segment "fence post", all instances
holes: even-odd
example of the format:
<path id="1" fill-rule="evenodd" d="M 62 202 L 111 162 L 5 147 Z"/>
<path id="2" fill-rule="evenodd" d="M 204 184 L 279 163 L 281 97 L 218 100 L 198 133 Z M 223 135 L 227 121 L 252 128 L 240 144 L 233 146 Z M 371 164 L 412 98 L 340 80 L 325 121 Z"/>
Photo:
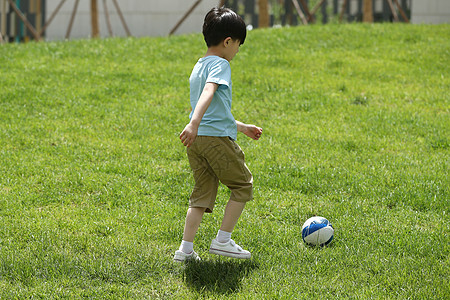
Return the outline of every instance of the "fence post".
<path id="1" fill-rule="evenodd" d="M 0 33 L 1 35 L 5 37 L 2 40 L 6 41 L 7 40 L 6 35 L 6 23 L 7 25 L 6 18 L 6 0 L 1 0 L 1 16 Z"/>
<path id="2" fill-rule="evenodd" d="M 21 11 L 12 0 L 8 0 L 9 3 L 11 7 L 12 7 L 16 14 L 19 18 L 25 25 L 32 34 L 36 41 L 38 41 L 40 40 L 40 36 L 38 32 L 34 29 L 33 25 L 29 22 Z M 18 34 L 16 38 L 19 43 L 19 36 Z"/>
<path id="3" fill-rule="evenodd" d="M 363 11 L 363 22 L 369 23 L 373 23 L 373 5 L 372 0 L 364 0 Z"/>
<path id="4" fill-rule="evenodd" d="M 284 2 L 284 10 L 285 8 L 284 20 L 283 25 L 292 25 L 294 24 L 293 5 L 292 1 L 286 0 Z"/>
<path id="5" fill-rule="evenodd" d="M 399 22 L 399 19 L 393 3 L 392 0 L 387 0 L 393 16 L 394 22 Z"/>
<path id="6" fill-rule="evenodd" d="M 268 0 L 258 0 L 259 12 L 259 22 L 258 27 L 262 28 L 267 27 L 269 27 L 269 21 L 270 23 L 269 17 Z"/>
<path id="7" fill-rule="evenodd" d="M 402 17 L 406 23 L 409 23 L 409 20 L 406 14 L 402 8 L 399 2 L 397 1 L 399 0 L 394 0 Z"/>
<path id="8" fill-rule="evenodd" d="M 328 1 L 326 1 L 322 4 L 321 8 L 322 16 L 322 22 L 323 24 L 327 24 L 329 20 L 328 15 L 327 9 L 328 3 Z"/>
<path id="9" fill-rule="evenodd" d="M 255 11 L 255 0 L 245 0 L 244 3 L 244 20 L 246 23 L 247 24 L 253 24 L 251 25 L 257 27 L 258 20 L 257 18 L 257 14 Z"/>

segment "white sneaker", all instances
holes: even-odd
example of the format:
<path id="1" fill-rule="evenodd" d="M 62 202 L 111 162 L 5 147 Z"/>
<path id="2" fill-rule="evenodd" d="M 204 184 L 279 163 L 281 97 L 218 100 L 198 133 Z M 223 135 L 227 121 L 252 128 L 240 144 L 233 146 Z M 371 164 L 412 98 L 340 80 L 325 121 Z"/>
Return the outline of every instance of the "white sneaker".
<path id="1" fill-rule="evenodd" d="M 189 260 L 201 261 L 201 259 L 194 250 L 192 253 L 188 254 L 185 253 L 180 250 L 177 250 L 175 253 L 173 260 L 176 262 L 183 262 Z"/>
<path id="2" fill-rule="evenodd" d="M 248 251 L 243 249 L 238 245 L 237 245 L 231 238 L 229 242 L 225 243 L 221 243 L 219 242 L 215 239 L 213 239 L 211 243 L 210 249 L 209 251 L 210 253 L 224 256 L 243 259 L 247 259 L 251 258 L 251 253 Z"/>

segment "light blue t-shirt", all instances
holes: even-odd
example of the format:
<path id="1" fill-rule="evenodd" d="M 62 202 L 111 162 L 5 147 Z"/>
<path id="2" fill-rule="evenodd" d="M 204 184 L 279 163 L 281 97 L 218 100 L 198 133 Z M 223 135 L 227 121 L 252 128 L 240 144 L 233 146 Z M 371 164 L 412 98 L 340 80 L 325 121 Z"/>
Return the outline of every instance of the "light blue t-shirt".
<path id="1" fill-rule="evenodd" d="M 231 113 L 232 95 L 231 69 L 228 60 L 215 56 L 208 56 L 199 59 L 192 72 L 190 78 L 190 99 L 192 110 L 190 117 L 191 118 L 204 87 L 207 82 L 219 84 L 219 86 L 213 97 L 213 98 L 200 123 L 198 130 L 198 136 L 208 136 L 229 137 L 236 141 L 237 135 L 237 127 L 235 119 Z"/>

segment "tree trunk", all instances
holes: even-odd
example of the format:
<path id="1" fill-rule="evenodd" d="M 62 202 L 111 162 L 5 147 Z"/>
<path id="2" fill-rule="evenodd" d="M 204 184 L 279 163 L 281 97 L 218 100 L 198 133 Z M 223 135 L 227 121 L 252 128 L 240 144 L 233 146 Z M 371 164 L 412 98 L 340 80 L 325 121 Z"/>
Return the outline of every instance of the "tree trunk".
<path id="1" fill-rule="evenodd" d="M 99 30 L 98 15 L 97 0 L 91 0 L 91 15 L 92 33 L 92 38 L 98 38 L 99 36 Z"/>

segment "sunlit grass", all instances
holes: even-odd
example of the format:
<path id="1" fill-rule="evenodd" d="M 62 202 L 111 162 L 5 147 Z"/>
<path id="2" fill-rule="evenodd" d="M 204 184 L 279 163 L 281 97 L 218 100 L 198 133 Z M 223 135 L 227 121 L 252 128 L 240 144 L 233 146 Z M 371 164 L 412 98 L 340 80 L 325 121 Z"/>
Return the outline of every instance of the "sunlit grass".
<path id="1" fill-rule="evenodd" d="M 115 39 L 0 46 L 0 298 L 195 298 L 201 296 L 212 299 L 337 298 L 445 299 L 450 297 L 448 285 L 449 261 L 449 88 L 450 26 L 383 25 L 333 25 L 251 31 L 245 43 L 231 64 L 233 75 L 233 112 L 236 119 L 262 126 L 265 133 L 258 143 L 239 134 L 238 139 L 255 180 L 255 199 L 248 204 L 234 233 L 234 239 L 254 253 L 251 262 L 236 261 L 208 255 L 208 247 L 218 228 L 228 195 L 226 188 L 220 187 L 216 213 L 205 216 L 194 246 L 204 262 L 182 267 L 171 262 L 180 242 L 187 205 L 193 182 L 184 149 L 177 136 L 189 119 L 189 75 L 194 64 L 206 51 L 200 34 L 167 38 Z M 305 247 L 301 240 L 300 227 L 312 215 L 323 215 L 334 224 L 336 236 L 331 246 L 321 249 Z"/>

